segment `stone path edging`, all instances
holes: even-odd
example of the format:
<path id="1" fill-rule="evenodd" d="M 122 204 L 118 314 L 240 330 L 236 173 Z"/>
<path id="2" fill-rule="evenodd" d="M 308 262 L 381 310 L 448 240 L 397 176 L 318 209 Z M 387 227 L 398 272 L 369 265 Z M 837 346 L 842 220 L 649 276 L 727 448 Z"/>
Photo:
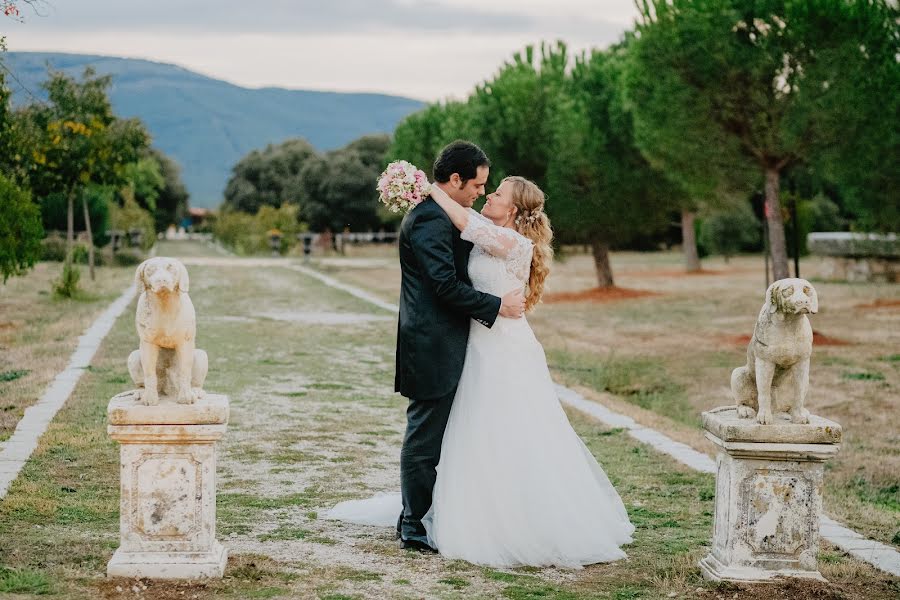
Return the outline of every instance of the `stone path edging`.
<path id="1" fill-rule="evenodd" d="M 715 461 L 707 455 L 698 451 L 687 445 L 676 441 L 653 429 L 645 427 L 639 424 L 630 417 L 616 413 L 600 403 L 587 400 L 577 392 L 564 386 L 556 384 L 557 393 L 561 402 L 578 410 L 612 427 L 625 429 L 630 436 L 646 444 L 663 453 L 670 455 L 678 461 L 695 470 L 706 473 L 715 474 L 716 470 Z"/>
<path id="2" fill-rule="evenodd" d="M 84 371 L 88 366 L 103 340 L 109 332 L 117 319 L 132 301 L 136 292 L 135 286 L 132 284 L 113 302 L 104 311 L 79 338 L 79 342 L 66 368 L 53 379 L 37 402 L 26 409 L 13 434 L 7 441 L 0 443 L 0 500 L 6 495 L 10 486 L 38 444 L 39 437 L 46 431 L 49 424 L 74 390 Z"/>
<path id="3" fill-rule="evenodd" d="M 695 470 L 711 474 L 715 473 L 715 461 L 708 456 L 655 430 L 641 425 L 629 417 L 615 412 L 600 403 L 588 400 L 573 390 L 556 383 L 560 401 L 610 426 L 626 429 L 629 435 Z M 869 539 L 822 514 L 820 526 L 820 535 L 834 545 L 858 559 L 895 576 L 900 576 L 900 552 L 885 544 Z M 398 312 L 399 306 L 384 301 L 361 289 L 344 283 L 310 268 L 297 265 L 284 265 L 389 311 Z"/>
<path id="4" fill-rule="evenodd" d="M 349 285 L 313 269 L 305 266 L 293 264 L 285 264 L 284 266 L 314 278 L 329 286 L 343 291 L 365 301 L 392 312 L 399 312 L 399 306 L 382 300 L 372 294 L 354 286 Z"/>
<path id="5" fill-rule="evenodd" d="M 892 547 L 870 539 L 846 527 L 822 514 L 820 525 L 820 535 L 842 550 L 860 560 L 871 564 L 877 568 L 896 576 L 900 576 L 900 554 Z"/>

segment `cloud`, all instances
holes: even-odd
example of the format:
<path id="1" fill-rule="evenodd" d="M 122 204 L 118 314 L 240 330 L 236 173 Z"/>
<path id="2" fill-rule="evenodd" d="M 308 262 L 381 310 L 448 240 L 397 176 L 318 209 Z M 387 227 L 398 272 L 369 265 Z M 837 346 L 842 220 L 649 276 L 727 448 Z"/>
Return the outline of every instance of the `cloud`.
<path id="1" fill-rule="evenodd" d="M 431 100 L 449 96 L 463 97 L 525 45 L 560 39 L 568 43 L 573 54 L 590 47 L 604 47 L 617 40 L 630 25 L 636 10 L 630 0 L 241 0 L 46 0 L 40 17 L 25 9 L 25 24 L 8 21 L 3 28 L 12 51 L 54 51 L 140 58 L 169 62 L 247 87 L 275 86 L 292 88 L 387 92 Z"/>
<path id="2" fill-rule="evenodd" d="M 309 34 L 389 32 L 393 35 L 404 32 L 469 32 L 488 36 L 493 32 L 567 33 L 574 36 L 600 35 L 613 29 L 621 30 L 621 25 L 603 18 L 600 10 L 548 11 L 533 7 L 517 7 L 515 3 L 493 2 L 470 2 L 454 3 L 429 0 L 155 0 L 151 2 L 126 0 L 41 0 L 41 17 L 25 8 L 25 27 L 37 31 L 151 31 L 161 33 L 213 32 L 224 33 L 286 33 Z"/>
<path id="3" fill-rule="evenodd" d="M 464 98 L 481 82 L 491 77 L 503 62 L 526 45 L 541 41 L 525 33 L 474 37 L 447 33 L 439 45 L 430 35 L 418 34 L 390 44 L 377 34 L 340 34 L 328 36 L 268 34 L 207 34 L 194 36 L 135 33 L 121 34 L 111 32 L 91 34 L 62 33 L 42 41 L 41 37 L 10 38 L 11 50 L 56 51 L 142 58 L 176 64 L 197 72 L 248 87 L 276 86 L 297 89 L 380 92 L 408 96 L 429 101 L 449 97 Z M 572 51 L 577 52 L 585 46 L 573 46 Z"/>

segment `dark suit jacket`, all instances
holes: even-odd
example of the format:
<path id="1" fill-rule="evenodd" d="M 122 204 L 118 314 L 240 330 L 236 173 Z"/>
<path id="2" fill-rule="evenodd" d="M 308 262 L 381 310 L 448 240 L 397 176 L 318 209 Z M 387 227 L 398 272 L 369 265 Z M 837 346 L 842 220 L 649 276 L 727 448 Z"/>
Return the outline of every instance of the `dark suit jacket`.
<path id="1" fill-rule="evenodd" d="M 472 244 L 460 238 L 460 234 L 441 207 L 429 197 L 412 210 L 404 219 L 400 227 L 399 252 L 402 274 L 396 359 L 395 390 L 408 398 L 419 400 L 436 399 L 451 393 L 458 383 L 464 363 L 471 317 L 487 327 L 492 326 L 499 312 L 501 298 L 474 290 L 467 272 L 469 256 Z"/>

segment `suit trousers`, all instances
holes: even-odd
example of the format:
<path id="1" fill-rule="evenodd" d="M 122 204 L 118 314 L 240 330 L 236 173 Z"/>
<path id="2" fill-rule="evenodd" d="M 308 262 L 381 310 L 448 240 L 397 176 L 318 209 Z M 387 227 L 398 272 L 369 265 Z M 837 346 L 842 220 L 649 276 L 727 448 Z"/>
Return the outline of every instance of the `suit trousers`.
<path id="1" fill-rule="evenodd" d="M 447 395 L 436 399 L 422 400 L 410 399 L 407 411 L 407 426 L 400 457 L 401 483 L 403 510 L 398 521 L 397 530 L 403 540 L 413 540 L 427 543 L 427 534 L 421 521 L 432 505 L 432 494 L 436 479 L 436 468 L 439 462 L 444 432 L 448 421 L 456 389 Z"/>

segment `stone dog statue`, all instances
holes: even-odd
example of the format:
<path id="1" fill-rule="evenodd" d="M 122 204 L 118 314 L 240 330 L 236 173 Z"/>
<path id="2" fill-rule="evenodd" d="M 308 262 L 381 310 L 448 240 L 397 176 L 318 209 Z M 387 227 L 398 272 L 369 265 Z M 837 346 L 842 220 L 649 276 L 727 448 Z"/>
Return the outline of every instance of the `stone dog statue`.
<path id="1" fill-rule="evenodd" d="M 772 424 L 774 420 L 773 412 L 788 412 L 792 422 L 802 424 L 809 423 L 809 412 L 804 406 L 809 386 L 809 373 L 813 334 L 807 315 L 819 311 L 816 291 L 807 280 L 796 278 L 787 278 L 773 282 L 767 290 L 764 304 L 759 314 L 747 352 L 747 365 L 734 370 L 731 377 L 731 387 L 739 417 L 751 419 L 754 415 L 760 424 Z"/>
<path id="2" fill-rule="evenodd" d="M 191 404 L 203 397 L 203 387 L 208 369 L 208 357 L 206 352 L 195 348 L 196 324 L 195 311 L 189 295 L 189 278 L 185 266 L 177 259 L 158 257 L 146 260 L 136 269 L 135 280 L 140 292 L 135 320 L 141 348 L 132 352 L 127 361 L 130 374 L 138 388 L 136 398 L 146 405 L 158 405 L 160 396 L 172 398 L 178 403 Z"/>

